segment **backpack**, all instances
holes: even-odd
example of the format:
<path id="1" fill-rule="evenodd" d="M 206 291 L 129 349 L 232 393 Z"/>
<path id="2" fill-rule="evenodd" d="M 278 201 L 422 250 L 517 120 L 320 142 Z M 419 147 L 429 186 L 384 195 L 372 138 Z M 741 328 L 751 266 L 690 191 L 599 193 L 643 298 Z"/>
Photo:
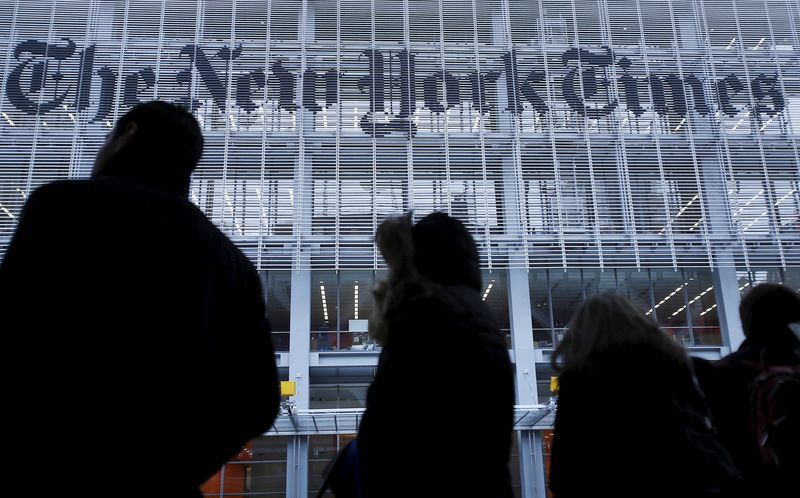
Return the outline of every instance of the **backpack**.
<path id="1" fill-rule="evenodd" d="M 680 478 L 685 488 L 693 493 L 685 496 L 700 497 L 725 497 L 738 496 L 736 491 L 741 485 L 741 476 L 730 455 L 720 441 L 704 403 L 700 404 L 684 399 L 672 399 L 670 418 L 673 422 L 670 434 L 670 443 L 674 451 L 683 455 L 680 464 L 683 470 Z"/>
<path id="2" fill-rule="evenodd" d="M 751 403 L 750 426 L 763 463 L 769 468 L 788 471 L 790 467 L 796 467 L 800 461 L 800 449 L 797 444 L 800 439 L 800 365 L 788 366 L 765 366 L 762 353 L 762 361 L 758 367 L 760 372 L 751 384 Z"/>

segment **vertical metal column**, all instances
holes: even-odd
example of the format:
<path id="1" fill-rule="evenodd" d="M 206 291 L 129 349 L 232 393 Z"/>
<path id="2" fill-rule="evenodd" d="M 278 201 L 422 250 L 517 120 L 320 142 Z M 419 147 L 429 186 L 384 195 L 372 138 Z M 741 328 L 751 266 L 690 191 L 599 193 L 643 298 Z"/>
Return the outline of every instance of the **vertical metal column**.
<path id="1" fill-rule="evenodd" d="M 747 260 L 746 247 L 740 225 L 731 216 L 732 211 L 727 190 L 728 186 L 728 177 L 733 178 L 733 174 L 727 175 L 724 158 L 722 153 L 728 149 L 725 133 L 715 122 L 712 116 L 705 117 L 695 116 L 694 121 L 699 124 L 705 118 L 705 123 L 724 146 L 722 151 L 718 146 L 714 152 L 702 155 L 699 159 L 699 168 L 702 172 L 701 179 L 702 193 L 705 200 L 703 219 L 713 252 L 713 257 L 708 261 L 712 269 L 714 290 L 717 306 L 717 314 L 720 324 L 723 345 L 729 352 L 738 348 L 744 338 L 738 314 L 738 306 L 740 301 L 733 249 L 725 242 L 739 239 Z M 705 49 L 709 58 L 708 42 L 704 40 L 703 32 L 709 29 L 703 24 L 697 26 L 694 22 L 685 19 L 679 21 L 683 46 L 692 49 Z M 695 325 L 691 322 L 691 309 L 686 302 L 687 319 L 691 328 Z M 716 79 L 713 69 L 713 62 L 707 62 L 711 70 L 710 78 Z M 709 93 L 706 98 L 714 99 Z"/>
<path id="2" fill-rule="evenodd" d="M 311 318 L 310 302 L 311 282 L 311 271 L 307 269 L 293 271 L 291 281 L 290 347 L 289 358 L 289 380 L 297 383 L 295 399 L 297 409 L 309 409 L 309 362 Z M 288 439 L 287 458 L 287 479 L 286 494 L 287 498 L 306 498 L 308 494 L 308 436 L 293 436 Z"/>
<path id="3" fill-rule="evenodd" d="M 514 352 L 517 403 L 521 405 L 537 404 L 538 400 L 536 388 L 535 357 L 533 348 L 532 323 L 530 304 L 530 293 L 527 270 L 519 266 L 527 267 L 528 262 L 523 200 L 520 194 L 522 187 L 522 177 L 520 169 L 519 144 L 517 133 L 518 124 L 512 111 L 500 115 L 499 128 L 512 142 L 511 153 L 502 158 L 503 210 L 504 233 L 522 242 L 522 247 L 509 250 L 508 260 L 511 267 L 508 271 L 508 292 L 511 323 L 512 345 Z M 536 446 L 533 431 L 520 431 L 516 434 L 519 453 L 521 496 L 525 498 L 544 498 L 544 466 L 537 466 L 534 455 L 543 453 L 541 445 Z M 512 44 L 509 20 L 509 4 L 504 1 L 502 11 L 492 15 L 493 40 L 496 45 L 505 47 L 511 52 Z M 517 95 L 508 95 L 506 79 L 516 80 L 516 74 L 502 74 L 497 83 L 498 109 L 516 108 Z"/>
<path id="4" fill-rule="evenodd" d="M 294 225 L 297 255 L 292 280 L 290 332 L 289 380 L 296 382 L 295 408 L 300 409 L 309 409 L 310 386 L 309 371 L 311 316 L 310 303 L 311 287 L 310 250 L 305 239 L 310 234 L 313 197 L 312 180 L 313 161 L 311 155 L 306 153 L 305 144 L 305 134 L 314 130 L 314 115 L 298 105 L 297 114 L 298 146 L 297 166 L 295 170 L 295 198 Z M 287 498 L 308 498 L 308 470 L 309 440 L 308 436 L 291 436 L 288 441 L 287 458 Z M 315 39 L 314 12 L 313 7 L 304 0 L 298 27 L 298 36 L 301 47 L 301 59 L 300 76 L 297 87 L 297 103 L 303 102 L 303 79 L 306 68 L 306 45 Z"/>
<path id="5" fill-rule="evenodd" d="M 511 317 L 511 330 L 515 361 L 517 403 L 521 405 L 538 404 L 537 383 L 535 367 L 535 357 L 532 332 L 532 321 L 530 305 L 530 291 L 527 271 L 523 269 L 509 269 L 508 292 Z M 542 498 L 546 497 L 543 457 L 542 436 L 534 431 L 517 431 L 517 438 L 520 460 L 521 494 L 522 498 Z"/>
<path id="6" fill-rule="evenodd" d="M 717 307 L 717 315 L 720 323 L 723 345 L 730 352 L 735 351 L 740 346 L 744 339 L 744 334 L 738 312 L 740 300 L 738 280 L 735 267 L 731 266 L 721 266 L 713 269 L 713 278 Z"/>

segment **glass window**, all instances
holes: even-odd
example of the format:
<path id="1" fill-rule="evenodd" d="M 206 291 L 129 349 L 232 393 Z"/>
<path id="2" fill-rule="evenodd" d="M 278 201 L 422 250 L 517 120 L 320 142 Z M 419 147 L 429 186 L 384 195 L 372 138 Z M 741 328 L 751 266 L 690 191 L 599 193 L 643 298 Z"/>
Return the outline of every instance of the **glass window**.
<path id="1" fill-rule="evenodd" d="M 337 343 L 337 331 L 339 302 L 338 281 L 338 274 L 334 271 L 321 271 L 312 273 L 311 298 L 311 351 L 326 351 L 336 349 Z"/>
<path id="2" fill-rule="evenodd" d="M 646 312 L 646 315 L 655 318 L 657 322 L 665 331 L 673 336 L 680 345 L 692 345 L 692 340 L 686 310 L 686 287 L 689 281 L 682 270 L 660 270 L 651 270 L 654 306 Z"/>
<path id="3" fill-rule="evenodd" d="M 508 346 L 511 347 L 510 336 L 510 315 L 508 297 L 508 275 L 506 270 L 496 270 L 492 271 L 484 270 L 482 274 L 483 288 L 481 296 L 483 301 L 489 306 L 496 320 L 497 325 L 506 338 Z"/>
<path id="4" fill-rule="evenodd" d="M 310 386 L 309 407 L 312 409 L 334 409 L 338 408 L 338 386 Z"/>
<path id="5" fill-rule="evenodd" d="M 785 270 L 784 271 L 784 279 L 783 283 L 796 292 L 800 292 L 800 268 L 790 268 Z"/>
<path id="6" fill-rule="evenodd" d="M 357 436 L 354 434 L 345 434 L 343 435 L 317 435 L 309 437 L 308 472 L 308 483 L 309 497 L 316 495 L 322 484 L 322 478 L 324 470 L 330 461 L 337 456 L 340 450 Z M 334 496 L 328 493 L 324 496 Z"/>
<path id="7" fill-rule="evenodd" d="M 785 285 L 797 292 L 800 292 L 800 269 L 796 268 L 763 268 L 751 267 L 750 271 L 744 270 L 737 271 L 740 295 L 745 295 L 751 287 L 763 283 L 780 283 Z"/>
<path id="8" fill-rule="evenodd" d="M 639 271 L 633 270 L 618 270 L 619 293 L 625 297 L 646 313 L 653 308 L 653 297 L 649 270 L 643 270 Z"/>
<path id="9" fill-rule="evenodd" d="M 520 454 L 516 434 L 515 434 L 511 439 L 512 443 L 509 461 L 509 467 L 511 474 L 511 481 L 513 493 L 516 498 L 522 496 L 521 489 L 520 462 Z"/>
<path id="10" fill-rule="evenodd" d="M 565 271 L 557 270 L 551 270 L 549 273 L 549 281 L 551 296 L 551 304 L 553 308 L 553 325 L 557 343 L 563 339 L 564 329 L 574 313 L 584 300 L 584 290 L 582 286 L 580 270 L 569 270 Z"/>
<path id="11" fill-rule="evenodd" d="M 342 385 L 312 385 L 310 389 L 310 409 L 316 409 L 360 408 L 365 408 L 367 392 L 369 386 L 366 384 L 346 384 Z"/>
<path id="12" fill-rule="evenodd" d="M 585 292 L 587 298 L 598 294 L 610 292 L 616 292 L 617 288 L 616 275 L 616 270 L 612 269 L 603 270 L 597 269 L 581 269 L 583 276 L 583 285 Z"/>
<path id="13" fill-rule="evenodd" d="M 693 338 L 693 345 L 698 346 L 711 345 L 715 346 L 722 345 L 714 288 L 712 273 L 710 269 L 686 270 L 690 277 L 686 288 L 688 299 L 687 305 Z"/>
<path id="14" fill-rule="evenodd" d="M 545 481 L 546 487 L 549 487 L 549 480 L 551 460 L 552 450 L 553 432 L 554 431 L 550 430 L 543 431 L 543 449 L 542 447 L 545 470 Z"/>
<path id="15" fill-rule="evenodd" d="M 287 455 L 288 438 L 281 436 L 262 436 L 251 441 L 214 476 L 200 487 L 204 497 L 237 496 L 247 495 L 262 496 L 284 495 L 286 491 Z"/>
<path id="16" fill-rule="evenodd" d="M 338 272 L 334 271 L 317 271 L 312 273 L 311 302 L 311 351 L 338 351 L 343 350 L 356 351 L 375 350 L 376 344 L 368 335 L 368 321 L 373 311 L 373 296 L 372 292 L 376 282 L 376 272 L 380 279 L 383 273 L 370 270 L 343 270 Z"/>
<path id="17" fill-rule="evenodd" d="M 340 306 L 338 321 L 340 334 L 339 339 L 339 349 L 362 350 L 375 343 L 368 336 L 368 321 L 373 309 L 373 298 L 372 291 L 375 284 L 375 276 L 373 270 L 363 271 L 340 271 L 340 294 L 339 298 Z"/>
<path id="18" fill-rule="evenodd" d="M 290 314 L 291 304 L 291 271 L 264 271 L 260 272 L 266 300 L 267 316 L 271 326 L 273 346 L 276 352 L 284 352 L 289 351 Z"/>
<path id="19" fill-rule="evenodd" d="M 742 294 L 746 293 L 750 288 L 762 283 L 783 283 L 785 276 L 785 271 L 780 268 L 751 267 L 749 271 L 736 271 L 740 285 L 739 291 Z"/>
<path id="20" fill-rule="evenodd" d="M 532 271 L 529 276 L 534 347 L 553 348 L 563 337 L 564 329 L 579 306 L 589 297 L 606 292 L 616 292 L 626 297 L 646 315 L 654 320 L 683 346 L 717 346 L 722 344 L 711 269 L 672 270 L 658 269 L 631 270 L 625 269 L 578 269 L 569 271 L 553 270 Z M 740 281 L 747 281 L 747 272 L 740 272 Z M 554 338 L 549 338 L 551 322 Z"/>
<path id="21" fill-rule="evenodd" d="M 548 274 L 549 270 L 529 271 L 529 280 L 531 307 L 534 347 L 543 348 L 550 348 L 554 347 L 552 331 L 552 310 L 549 295 L 549 283 Z"/>

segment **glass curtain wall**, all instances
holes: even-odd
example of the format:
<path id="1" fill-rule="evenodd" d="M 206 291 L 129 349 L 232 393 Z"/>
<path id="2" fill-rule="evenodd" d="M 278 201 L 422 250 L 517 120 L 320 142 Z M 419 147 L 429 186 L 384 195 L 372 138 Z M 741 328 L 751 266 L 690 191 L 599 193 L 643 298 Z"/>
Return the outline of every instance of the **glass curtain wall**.
<path id="1" fill-rule="evenodd" d="M 647 269 L 643 270 L 615 269 L 600 270 L 580 269 L 576 270 L 533 270 L 529 272 L 529 279 L 534 345 L 539 348 L 554 348 L 563 338 L 564 330 L 571 317 L 585 299 L 602 292 L 615 292 L 627 297 L 647 315 L 653 319 L 680 344 L 686 346 L 721 346 L 722 342 L 716 310 L 716 300 L 711 269 L 683 269 L 677 270 Z"/>

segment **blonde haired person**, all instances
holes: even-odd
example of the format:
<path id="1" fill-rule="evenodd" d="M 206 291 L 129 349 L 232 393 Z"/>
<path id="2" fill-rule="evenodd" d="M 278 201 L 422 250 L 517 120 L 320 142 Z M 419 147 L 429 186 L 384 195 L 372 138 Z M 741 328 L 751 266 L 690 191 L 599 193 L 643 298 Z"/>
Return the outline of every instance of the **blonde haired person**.
<path id="1" fill-rule="evenodd" d="M 671 497 L 722 497 L 737 496 L 738 474 L 729 456 L 719 443 L 702 394 L 697 387 L 687 354 L 673 340 L 631 303 L 620 295 L 606 294 L 588 299 L 577 311 L 569 324 L 567 334 L 552 356 L 552 365 L 560 374 L 559 398 L 552 452 L 550 486 L 554 498 L 597 496 L 666 498 Z"/>
<path id="2" fill-rule="evenodd" d="M 413 225 L 409 216 L 385 220 L 376 234 L 376 242 L 389 268 L 389 276 L 376 290 L 377 311 L 370 328 L 383 347 L 375 378 L 369 389 L 366 409 L 358 435 L 362 497 L 367 498 L 467 496 L 486 498 L 510 498 L 512 494 L 508 464 L 511 443 L 514 397 L 513 374 L 504 339 L 488 307 L 481 299 L 482 284 L 477 247 L 465 226 L 459 221 L 443 213 L 433 213 Z"/>

